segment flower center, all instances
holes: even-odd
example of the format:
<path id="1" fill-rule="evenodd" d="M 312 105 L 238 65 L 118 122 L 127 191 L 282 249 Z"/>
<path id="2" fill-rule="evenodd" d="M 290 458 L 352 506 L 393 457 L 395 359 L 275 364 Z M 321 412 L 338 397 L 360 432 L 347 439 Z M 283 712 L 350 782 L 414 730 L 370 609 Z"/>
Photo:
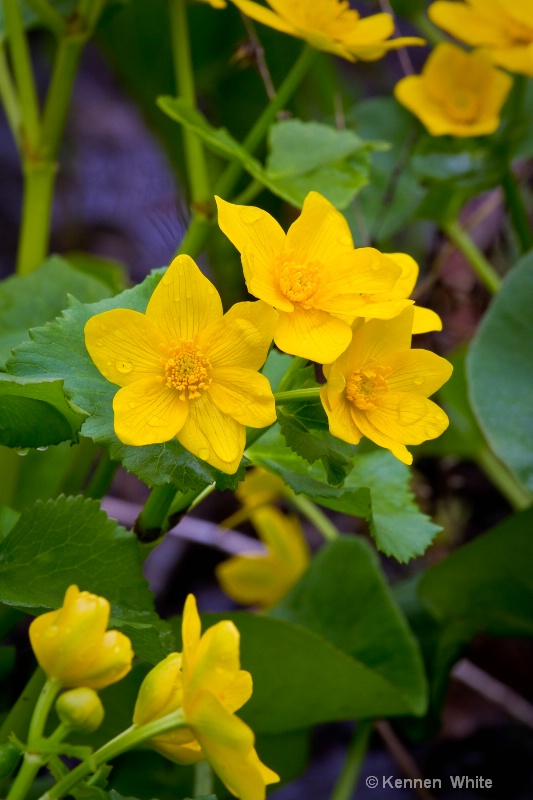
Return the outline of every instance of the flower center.
<path id="1" fill-rule="evenodd" d="M 447 113 L 454 119 L 460 122 L 472 122 L 479 116 L 479 95 L 468 89 L 459 89 L 447 99 L 445 105 Z"/>
<path id="2" fill-rule="evenodd" d="M 362 410 L 374 410 L 379 404 L 381 399 L 389 390 L 387 380 L 382 373 L 386 371 L 382 368 L 361 368 L 354 371 L 347 380 L 346 387 L 346 396 L 356 407 Z"/>
<path id="3" fill-rule="evenodd" d="M 291 302 L 300 303 L 305 308 L 309 308 L 313 307 L 313 300 L 320 287 L 320 265 L 316 263 L 312 262 L 301 264 L 293 259 L 293 254 L 283 253 L 280 258 L 279 281 L 279 285 L 282 292 Z"/>
<path id="4" fill-rule="evenodd" d="M 186 340 L 182 340 L 178 342 L 172 341 L 170 348 L 165 348 L 168 357 L 160 359 L 166 375 L 160 377 L 159 380 L 164 381 L 169 388 L 173 388 L 179 391 L 181 400 L 192 399 L 200 397 L 200 390 L 207 390 L 212 380 L 209 376 L 211 365 L 209 361 L 200 351 L 194 342 Z"/>

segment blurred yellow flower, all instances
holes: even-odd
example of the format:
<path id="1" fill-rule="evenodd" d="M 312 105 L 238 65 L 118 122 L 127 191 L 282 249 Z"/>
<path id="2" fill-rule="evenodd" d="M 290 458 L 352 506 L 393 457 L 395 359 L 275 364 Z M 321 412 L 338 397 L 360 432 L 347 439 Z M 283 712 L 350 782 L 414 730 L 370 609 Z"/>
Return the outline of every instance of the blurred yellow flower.
<path id="1" fill-rule="evenodd" d="M 425 41 L 417 37 L 388 38 L 394 33 L 394 22 L 390 14 L 381 13 L 362 18 L 356 10 L 351 8 L 348 0 L 267 0 L 270 9 L 251 0 L 231 0 L 246 16 L 284 33 L 303 39 L 316 49 L 329 52 L 352 61 L 361 60 L 370 61 L 379 59 L 390 50 L 410 45 L 424 45 Z"/>
<path id="2" fill-rule="evenodd" d="M 107 380 L 122 387 L 115 396 L 113 402 L 115 433 L 122 443 L 138 446 L 165 442 L 175 437 L 190 452 L 226 473 L 234 473 L 240 464 L 245 444 L 246 426 L 262 428 L 276 420 L 274 399 L 268 379 L 257 372 L 266 359 L 277 318 L 271 307 L 261 302 L 235 304 L 224 316 L 219 294 L 189 256 L 181 255 L 173 261 L 152 295 L 144 314 L 128 309 L 116 309 L 93 316 L 85 326 L 86 347 L 95 365 Z"/>
<path id="3" fill-rule="evenodd" d="M 188 727 L 160 735 L 151 740 L 150 745 L 167 758 L 180 764 L 191 764 L 205 758 L 231 793 L 242 800 L 265 800 L 265 786 L 278 781 L 279 777 L 259 760 L 254 745 L 254 735 L 250 728 L 234 714 L 252 695 L 252 680 L 249 673 L 240 669 L 239 632 L 231 621 L 222 621 L 208 629 L 203 635 L 194 597 L 189 594 L 185 605 L 182 624 L 183 653 L 173 653 L 148 673 L 140 689 L 134 712 L 134 725 L 143 725 L 163 717 L 182 708 Z"/>
<path id="4" fill-rule="evenodd" d="M 101 689 L 121 679 L 130 671 L 133 654 L 130 640 L 123 634 L 114 630 L 106 631 L 109 619 L 110 606 L 107 600 L 86 591 L 80 592 L 77 586 L 73 585 L 67 589 L 62 608 L 41 615 L 32 622 L 29 629 L 30 642 L 38 662 L 49 679 L 54 679 L 67 688 L 84 687 L 92 689 Z"/>
<path id="5" fill-rule="evenodd" d="M 218 9 L 222 9 L 227 7 L 227 3 L 226 0 L 197 0 L 197 2 L 205 3 L 211 5 L 213 8 Z"/>
<path id="6" fill-rule="evenodd" d="M 533 5 L 530 0 L 466 0 L 466 2 L 451 2 L 439 0 L 429 7 L 428 12 L 430 19 L 437 25 L 461 41 L 473 46 L 486 48 L 486 52 L 494 63 L 513 72 L 533 76 Z"/>
<path id="7" fill-rule="evenodd" d="M 421 75 L 404 77 L 396 86 L 394 91 L 397 100 L 419 118 L 432 136 L 449 134 L 458 137 L 478 136 L 492 134 L 499 126 L 501 109 L 512 86 L 512 79 L 502 71 L 494 67 L 488 56 L 482 51 L 467 52 L 450 43 L 442 43 L 433 50 L 425 64 Z"/>
<path id="8" fill-rule="evenodd" d="M 448 425 L 448 418 L 442 409 L 427 398 L 448 381 L 453 367 L 444 359 L 426 350 L 410 348 L 413 323 L 413 310 L 409 307 L 391 320 L 357 320 L 353 327 L 353 338 L 349 347 L 336 362 L 323 368 L 328 382 L 321 388 L 321 399 L 329 420 L 329 429 L 334 436 L 356 445 L 363 436 L 389 450 L 403 463 L 412 464 L 412 456 L 404 445 L 416 445 L 440 435 Z"/>
<path id="9" fill-rule="evenodd" d="M 370 247 L 355 249 L 349 227 L 343 215 L 325 198 L 317 192 L 310 192 L 304 202 L 301 214 L 286 234 L 275 219 L 259 208 L 235 205 L 217 198 L 219 226 L 241 254 L 245 280 L 250 293 L 275 307 L 280 314 L 274 334 L 274 342 L 283 351 L 325 364 L 333 361 L 348 347 L 352 334 L 350 325 L 339 317 L 353 316 L 352 311 L 363 295 L 391 291 L 402 269 L 389 258 Z"/>
<path id="10" fill-rule="evenodd" d="M 287 516 L 273 506 L 263 506 L 250 513 L 249 517 L 257 531 L 262 542 L 266 545 L 267 551 L 264 555 L 255 552 L 242 554 L 231 558 L 219 565 L 216 570 L 217 577 L 224 592 L 231 598 L 244 605 L 256 605 L 263 609 L 269 608 L 277 603 L 294 585 L 306 569 L 310 560 L 309 550 L 297 516 Z"/>

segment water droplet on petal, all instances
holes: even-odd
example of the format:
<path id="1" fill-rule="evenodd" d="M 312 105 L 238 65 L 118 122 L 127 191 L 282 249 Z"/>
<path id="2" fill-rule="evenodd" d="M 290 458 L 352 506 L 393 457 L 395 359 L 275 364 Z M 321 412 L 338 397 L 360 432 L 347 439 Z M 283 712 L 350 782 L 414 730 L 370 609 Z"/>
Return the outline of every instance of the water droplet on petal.
<path id="1" fill-rule="evenodd" d="M 413 381 L 415 385 L 422 385 L 424 381 L 422 377 L 415 377 Z"/>
<path id="2" fill-rule="evenodd" d="M 210 453 L 209 449 L 205 448 L 203 448 L 199 450 L 199 457 L 203 460 L 207 460 L 209 457 Z"/>
<path id="3" fill-rule="evenodd" d="M 177 304 L 180 300 L 180 296 L 179 295 L 175 295 L 174 300 Z"/>
<path id="4" fill-rule="evenodd" d="M 43 446 L 41 447 L 37 447 L 37 450 L 41 452 L 44 452 L 48 450 L 48 448 L 47 446 Z"/>
<path id="5" fill-rule="evenodd" d="M 133 366 L 130 361 L 123 359 L 117 359 L 116 364 L 116 368 L 120 373 L 125 374 L 132 372 Z"/>
<path id="6" fill-rule="evenodd" d="M 192 300 L 192 293 L 191 289 L 187 289 L 186 294 L 185 292 L 186 299 L 190 300 L 191 298 Z"/>
<path id="7" fill-rule="evenodd" d="M 214 286 L 210 284 L 209 285 L 207 289 L 207 293 L 210 295 L 214 295 L 216 292 L 216 290 Z"/>
<path id="8" fill-rule="evenodd" d="M 161 281 L 164 285 L 168 285 L 171 283 L 171 279 L 167 272 L 162 278 Z"/>
<path id="9" fill-rule="evenodd" d="M 28 454 L 29 450 L 29 448 L 22 448 L 18 450 L 17 451 L 18 455 L 21 456 L 25 456 Z"/>
<path id="10" fill-rule="evenodd" d="M 107 360 L 107 366 L 112 366 L 112 362 L 111 360 Z"/>
<path id="11" fill-rule="evenodd" d="M 129 408 L 134 409 L 137 407 L 136 403 L 135 403 L 131 401 L 128 403 L 129 407 Z"/>
<path id="12" fill-rule="evenodd" d="M 338 241 L 341 246 L 353 247 L 353 242 L 352 237 L 348 234 L 344 234 L 339 237 Z"/>
<path id="13" fill-rule="evenodd" d="M 241 209 L 240 213 L 241 219 L 244 223 L 251 224 L 255 223 L 261 219 L 261 214 L 258 208 L 252 207 L 247 207 Z"/>

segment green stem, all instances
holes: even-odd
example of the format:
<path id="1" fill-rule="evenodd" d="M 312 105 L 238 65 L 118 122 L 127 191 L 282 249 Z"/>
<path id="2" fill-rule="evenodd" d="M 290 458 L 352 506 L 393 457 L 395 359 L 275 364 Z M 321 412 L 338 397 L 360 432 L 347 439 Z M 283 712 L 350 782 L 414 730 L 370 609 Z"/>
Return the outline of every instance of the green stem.
<path id="1" fill-rule="evenodd" d="M 172 44 L 176 84 L 179 96 L 192 108 L 196 108 L 196 97 L 188 25 L 186 0 L 169 0 L 169 5 L 171 22 Z M 193 209 L 202 216 L 208 217 L 211 203 L 211 190 L 204 150 L 202 142 L 194 132 L 184 128 L 183 132 L 186 163 Z"/>
<path id="2" fill-rule="evenodd" d="M 44 107 L 40 152 L 44 158 L 55 161 L 65 126 L 71 95 L 83 48 L 90 34 L 86 28 L 67 35 L 60 40 Z"/>
<path id="3" fill-rule="evenodd" d="M 22 765 L 11 787 L 6 800 L 24 800 L 29 791 L 40 768 L 45 762 L 45 758 L 37 752 L 32 752 L 33 747 L 36 751 L 43 734 L 47 719 L 53 704 L 61 687 L 60 683 L 54 679 L 48 679 L 45 683 L 35 706 L 30 725 L 28 736 L 28 752 L 25 753 Z"/>
<path id="4" fill-rule="evenodd" d="M 156 486 L 151 492 L 135 524 L 135 533 L 142 542 L 151 542 L 159 538 L 165 531 L 165 524 L 170 508 L 178 490 L 175 485 L 170 483 L 162 486 Z"/>
<path id="5" fill-rule="evenodd" d="M 186 726 L 183 711 L 179 710 L 160 719 L 149 723 L 143 726 L 137 726 L 133 725 L 105 744 L 88 759 L 80 764 L 58 782 L 38 800 L 57 800 L 65 795 L 77 784 L 92 772 L 96 771 L 100 766 L 107 763 L 125 751 L 131 749 L 147 740 L 159 735 Z"/>
<path id="6" fill-rule="evenodd" d="M 4 42 L 0 42 L 0 100 L 4 109 L 9 126 L 18 149 L 21 150 L 21 112 L 18 99 L 9 68 L 6 55 Z"/>
<path id="7" fill-rule="evenodd" d="M 358 723 L 351 743 L 348 749 L 346 759 L 341 773 L 332 793 L 330 800 L 351 800 L 354 794 L 367 751 L 372 729 L 372 722 L 364 721 Z"/>
<path id="8" fill-rule="evenodd" d="M 287 486 L 284 489 L 284 495 L 297 509 L 300 513 L 308 519 L 327 541 L 333 541 L 339 537 L 339 532 L 329 519 L 316 504 L 304 495 L 297 494 Z"/>
<path id="9" fill-rule="evenodd" d="M 234 203 L 238 205 L 246 205 L 252 202 L 258 194 L 260 194 L 265 188 L 261 182 L 253 179 L 244 190 L 234 199 Z"/>
<path id="10" fill-rule="evenodd" d="M 31 153 L 36 152 L 40 133 L 39 108 L 28 43 L 23 24 L 22 13 L 19 0 L 3 0 L 6 32 L 9 45 L 11 58 L 20 105 L 23 128 L 23 148 Z"/>
<path id="11" fill-rule="evenodd" d="M 425 10 L 416 14 L 412 17 L 412 21 L 429 43 L 435 46 L 443 42 L 448 41 L 448 37 L 439 29 L 433 24 L 427 16 L 427 11 Z"/>
<path id="12" fill-rule="evenodd" d="M 480 281 L 491 294 L 497 293 L 501 287 L 502 280 L 489 262 L 475 244 L 468 234 L 461 226 L 456 219 L 442 225 L 442 230 L 466 258 L 469 262 Z"/>
<path id="13" fill-rule="evenodd" d="M 203 249 L 212 229 L 212 220 L 200 214 L 193 214 L 184 237 L 181 242 L 176 254 L 186 254 L 195 259 Z"/>
<path id="14" fill-rule="evenodd" d="M 44 672 L 38 667 L 34 672 L 23 691 L 17 700 L 4 721 L 0 730 L 0 743 L 7 741 L 11 733 L 15 734 L 19 739 L 26 739 L 31 718 L 37 699 L 43 688 L 46 680 Z"/>
<path id="15" fill-rule="evenodd" d="M 277 405 L 293 402 L 310 401 L 316 400 L 320 398 L 320 387 L 314 387 L 312 388 L 277 392 L 273 394 Z"/>
<path id="16" fill-rule="evenodd" d="M 65 27 L 65 22 L 63 18 L 55 8 L 49 4 L 48 0 L 24 0 L 26 6 L 32 9 L 39 18 L 58 38 L 63 35 Z"/>
<path id="17" fill-rule="evenodd" d="M 30 273 L 40 265 L 46 257 L 48 249 L 53 193 L 57 168 L 55 162 L 25 159 L 23 163 L 24 188 L 22 214 L 17 261 L 17 272 L 21 275 Z"/>
<path id="18" fill-rule="evenodd" d="M 84 494 L 86 498 L 101 499 L 108 492 L 114 476 L 119 466 L 119 463 L 110 459 L 109 452 L 104 449 Z"/>
<path id="19" fill-rule="evenodd" d="M 213 783 L 213 774 L 210 765 L 204 760 L 195 764 L 194 771 L 194 796 L 197 797 L 212 795 L 214 786 Z"/>
<path id="20" fill-rule="evenodd" d="M 522 254 L 527 252 L 533 248 L 533 235 L 530 224 L 528 215 L 520 189 L 519 185 L 510 165 L 508 165 L 504 173 L 502 181 L 502 187 L 504 191 L 506 203 L 509 212 L 518 238 Z"/>
<path id="21" fill-rule="evenodd" d="M 509 502 L 511 506 L 517 510 L 522 510 L 530 507 L 533 503 L 533 496 L 519 484 L 513 475 L 489 448 L 485 446 L 481 449 L 477 455 L 477 462 L 487 476 Z"/>

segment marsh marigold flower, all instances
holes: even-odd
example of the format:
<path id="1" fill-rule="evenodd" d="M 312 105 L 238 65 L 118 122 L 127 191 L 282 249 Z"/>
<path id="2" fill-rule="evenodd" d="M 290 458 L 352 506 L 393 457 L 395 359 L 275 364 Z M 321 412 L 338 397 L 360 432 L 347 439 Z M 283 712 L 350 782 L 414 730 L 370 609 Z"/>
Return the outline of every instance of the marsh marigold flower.
<path id="1" fill-rule="evenodd" d="M 440 435 L 448 425 L 448 418 L 442 409 L 427 398 L 448 381 L 453 367 L 444 359 L 431 352 L 420 349 L 410 349 L 413 320 L 413 310 L 409 308 L 391 320 L 357 320 L 353 327 L 354 335 L 349 347 L 338 360 L 323 369 L 328 382 L 321 388 L 321 399 L 329 420 L 329 429 L 334 436 L 356 445 L 363 436 L 389 450 L 403 463 L 412 464 L 412 456 L 404 445 L 416 445 Z"/>
<path id="2" fill-rule="evenodd" d="M 394 22 L 390 14 L 381 13 L 362 18 L 356 10 L 350 7 L 348 0 L 267 0 L 270 9 L 250 0 L 231 0 L 247 16 L 278 31 L 303 39 L 315 48 L 354 61 L 358 59 L 368 61 L 379 59 L 388 51 L 410 45 L 423 45 L 426 41 L 416 37 L 388 38 L 394 33 Z"/>
<path id="3" fill-rule="evenodd" d="M 404 77 L 396 86 L 394 92 L 397 100 L 419 118 L 431 135 L 436 136 L 448 134 L 458 137 L 486 135 L 493 133 L 499 126 L 501 109 L 512 86 L 512 79 L 506 74 L 493 66 L 488 56 L 480 51 L 466 52 L 459 47 L 450 43 L 442 43 L 433 50 L 426 62 L 421 75 Z"/>
<path id="4" fill-rule="evenodd" d="M 347 348 L 352 336 L 350 325 L 342 317 L 353 317 L 353 309 L 365 295 L 391 290 L 402 269 L 392 260 L 371 247 L 355 249 L 349 227 L 343 215 L 319 193 L 311 191 L 305 200 L 300 217 L 291 226 L 286 235 L 274 217 L 259 208 L 236 205 L 217 198 L 219 226 L 241 254 L 244 275 L 249 292 L 277 309 L 279 317 L 274 334 L 274 342 L 282 351 L 323 363 L 331 363 Z"/>
<path id="5" fill-rule="evenodd" d="M 471 45 L 484 48 L 491 59 L 495 64 L 516 73 L 533 76 L 533 5 L 530 0 L 466 0 L 466 2 L 453 2 L 438 0 L 429 7 L 428 12 L 430 19 L 437 25 L 459 40 Z"/>
<path id="6" fill-rule="evenodd" d="M 244 451 L 246 426 L 261 428 L 272 424 L 276 419 L 274 399 L 268 379 L 257 372 L 266 359 L 277 317 L 273 309 L 264 303 L 237 303 L 224 316 L 219 294 L 189 256 L 181 255 L 173 261 L 152 295 L 144 314 L 128 309 L 116 309 L 91 317 L 85 327 L 85 342 L 92 360 L 107 380 L 122 387 L 113 399 L 115 435 L 125 444 L 137 446 L 166 442 L 174 437 L 190 452 L 226 473 L 234 473 L 239 465 Z"/>
<path id="7" fill-rule="evenodd" d="M 263 609 L 269 608 L 277 603 L 294 585 L 306 569 L 310 560 L 309 550 L 297 516 L 287 516 L 274 506 L 263 506 L 250 513 L 249 517 L 266 547 L 265 555 L 255 552 L 245 553 L 231 558 L 220 564 L 216 570 L 217 577 L 224 592 L 231 598 L 244 605 L 256 605 Z"/>
<path id="8" fill-rule="evenodd" d="M 142 725 L 182 709 L 188 727 L 160 735 L 149 741 L 150 745 L 164 756 L 180 764 L 189 764 L 206 759 L 231 793 L 242 800 L 265 800 L 265 785 L 279 781 L 278 776 L 259 761 L 254 745 L 254 735 L 250 728 L 234 714 L 252 695 L 252 680 L 249 673 L 240 669 L 239 632 L 231 621 L 221 621 L 201 635 L 201 623 L 193 596 L 189 595 L 185 604 L 182 625 L 183 652 L 171 654 L 148 673 L 140 689 L 134 712 L 133 724 Z"/>
<path id="9" fill-rule="evenodd" d="M 113 630 L 106 631 L 109 619 L 110 605 L 106 599 L 85 591 L 80 592 L 77 586 L 73 585 L 67 589 L 62 608 L 44 614 L 34 619 L 29 628 L 30 642 L 38 662 L 48 678 L 57 680 L 65 688 L 84 687 L 94 689 L 101 689 L 121 679 L 130 671 L 133 654 L 130 641 L 124 634 Z"/>

